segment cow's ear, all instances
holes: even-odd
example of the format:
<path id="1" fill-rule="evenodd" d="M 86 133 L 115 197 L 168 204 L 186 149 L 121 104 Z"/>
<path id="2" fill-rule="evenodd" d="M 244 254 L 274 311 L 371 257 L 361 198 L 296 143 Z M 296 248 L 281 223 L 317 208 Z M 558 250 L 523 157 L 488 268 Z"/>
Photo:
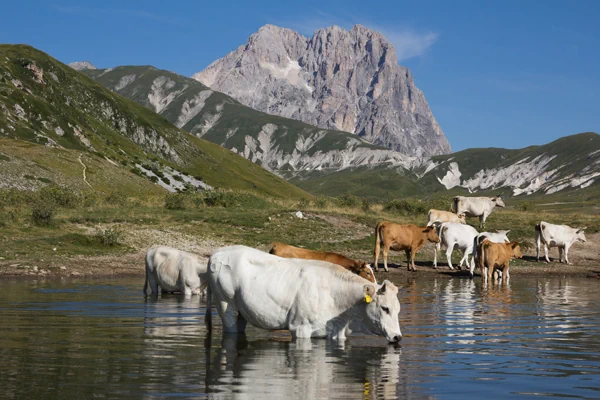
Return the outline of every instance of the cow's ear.
<path id="1" fill-rule="evenodd" d="M 366 303 L 370 303 L 372 301 L 372 297 L 375 295 L 376 291 L 376 289 L 374 285 L 364 285 L 364 300 Z"/>
<path id="2" fill-rule="evenodd" d="M 519 246 L 519 243 L 517 242 L 511 242 L 510 245 L 511 243 L 511 248 L 514 249 L 518 246 Z"/>
<path id="3" fill-rule="evenodd" d="M 586 229 L 588 228 L 586 227 L 584 227 L 579 229 L 575 232 L 577 233 L 582 232 Z"/>

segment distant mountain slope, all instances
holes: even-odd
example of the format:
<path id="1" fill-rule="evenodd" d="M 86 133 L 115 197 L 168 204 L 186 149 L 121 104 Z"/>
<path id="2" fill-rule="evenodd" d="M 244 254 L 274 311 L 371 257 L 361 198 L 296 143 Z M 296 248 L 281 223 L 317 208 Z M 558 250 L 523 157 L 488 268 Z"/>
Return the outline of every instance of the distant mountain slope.
<path id="1" fill-rule="evenodd" d="M 0 45 L 0 137 L 25 140 L 45 146 L 77 150 L 103 159 L 126 171 L 133 169 L 142 174 L 153 175 L 149 167 L 166 173 L 197 186 L 208 185 L 217 187 L 251 189 L 279 197 L 301 197 L 306 193 L 267 171 L 219 146 L 191 135 L 177 128 L 164 118 L 137 104 L 113 93 L 92 80 L 45 54 L 29 46 L 17 45 Z M 163 187 L 171 189 L 182 185 L 167 182 Z M 202 181 L 195 179 L 182 178 L 187 175 L 201 177 Z"/>
<path id="2" fill-rule="evenodd" d="M 244 104 L 261 111 L 302 121 L 321 128 L 339 130 L 352 133 L 372 143 L 412 156 L 419 157 L 450 153 L 450 146 L 432 113 L 423 93 L 416 87 L 410 69 L 398 65 L 394 46 L 380 33 L 357 24 L 348 31 L 336 26 L 319 29 L 309 39 L 292 30 L 271 25 L 265 25 L 252 35 L 245 44 L 192 76 L 212 89 L 226 93 Z"/>
<path id="3" fill-rule="evenodd" d="M 306 190 L 316 194 L 331 195 L 335 193 L 349 193 L 362 196 L 430 195 L 434 193 L 486 193 L 501 192 L 508 196 L 543 195 L 578 191 L 590 193 L 600 187 L 600 135 L 588 132 L 564 137 L 547 144 L 514 150 L 497 148 L 469 149 L 449 155 L 436 156 L 409 170 L 383 167 L 367 168 L 360 168 L 327 174 L 312 174 L 303 176 L 291 181 Z"/>
<path id="4" fill-rule="evenodd" d="M 338 171 L 352 167 L 381 165 L 408 166 L 415 164 L 416 159 L 369 143 L 349 133 L 316 128 L 298 121 L 271 115 L 249 108 L 228 96 L 212 90 L 195 80 L 149 66 L 123 66 L 101 70 L 86 70 L 82 71 L 106 87 L 127 98 L 131 99 L 160 114 L 179 127 L 197 136 L 221 145 L 270 170 L 289 178 L 308 171 Z"/>

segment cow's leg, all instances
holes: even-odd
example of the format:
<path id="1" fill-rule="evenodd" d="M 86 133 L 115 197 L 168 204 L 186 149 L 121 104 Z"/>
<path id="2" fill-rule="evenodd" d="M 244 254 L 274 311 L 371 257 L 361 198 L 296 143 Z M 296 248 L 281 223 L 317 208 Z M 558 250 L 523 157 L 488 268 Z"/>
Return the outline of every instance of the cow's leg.
<path id="1" fill-rule="evenodd" d="M 148 273 L 148 283 L 150 287 L 152 295 L 153 294 L 158 294 L 158 285 L 156 277 L 156 272 L 152 272 Z"/>
<path id="2" fill-rule="evenodd" d="M 547 263 L 551 263 L 550 262 L 548 255 L 548 246 L 545 242 L 544 245 L 544 251 L 545 259 Z"/>
<path id="3" fill-rule="evenodd" d="M 562 261 L 563 257 L 563 248 L 559 246 L 558 248 L 559 256 L 559 263 L 560 263 L 564 262 Z"/>
<path id="4" fill-rule="evenodd" d="M 565 262 L 568 266 L 570 264 L 568 259 L 568 255 L 569 245 L 566 244 L 564 247 L 564 256 Z"/>
<path id="5" fill-rule="evenodd" d="M 541 233 L 536 228 L 536 261 L 540 262 L 539 261 L 540 250 L 541 242 Z"/>
<path id="6" fill-rule="evenodd" d="M 290 327 L 290 331 L 292 335 L 293 339 L 307 339 L 311 338 L 312 332 L 313 330 L 311 325 L 309 324 L 303 324 L 305 325 L 301 325 L 294 327 Z"/>
<path id="7" fill-rule="evenodd" d="M 222 320 L 223 328 L 223 332 L 228 333 L 238 333 L 238 328 L 237 324 L 238 320 L 238 312 L 233 305 L 227 302 L 223 301 L 216 302 L 216 307 Z"/>
<path id="8" fill-rule="evenodd" d="M 385 243 L 384 242 L 383 251 L 384 270 L 387 272 L 388 272 L 387 260 L 389 252 L 389 245 Z"/>
<path id="9" fill-rule="evenodd" d="M 237 332 L 240 333 L 245 333 L 245 330 L 247 325 L 247 321 L 238 310 L 237 325 Z"/>
<path id="10" fill-rule="evenodd" d="M 503 280 L 507 283 L 509 282 L 510 278 L 509 269 L 509 265 L 507 265 L 504 270 L 503 276 Z"/>
<path id="11" fill-rule="evenodd" d="M 455 243 L 450 243 L 447 247 L 446 253 L 448 266 L 452 271 L 454 269 L 452 265 L 451 258 Z"/>
<path id="12" fill-rule="evenodd" d="M 479 216 L 479 225 L 480 229 L 483 229 L 485 225 L 486 216 L 485 213 Z"/>
<path id="13" fill-rule="evenodd" d="M 415 253 L 417 253 L 412 249 L 410 249 L 411 261 L 411 265 L 412 271 L 416 271 L 416 268 L 414 262 Z"/>
<path id="14" fill-rule="evenodd" d="M 437 242 L 439 243 L 436 243 L 434 253 L 434 268 L 437 269 L 437 257 L 438 253 L 441 249 L 441 243 Z"/>
<path id="15" fill-rule="evenodd" d="M 488 269 L 487 273 L 488 275 L 488 279 L 491 283 L 493 281 L 494 277 L 494 267 L 495 266 L 491 265 L 489 267 L 488 265 Z"/>
<path id="16" fill-rule="evenodd" d="M 376 273 L 378 270 L 378 261 L 380 250 L 380 244 L 379 239 L 378 241 L 376 237 L 376 243 L 375 247 L 374 252 L 375 257 L 374 266 Z"/>

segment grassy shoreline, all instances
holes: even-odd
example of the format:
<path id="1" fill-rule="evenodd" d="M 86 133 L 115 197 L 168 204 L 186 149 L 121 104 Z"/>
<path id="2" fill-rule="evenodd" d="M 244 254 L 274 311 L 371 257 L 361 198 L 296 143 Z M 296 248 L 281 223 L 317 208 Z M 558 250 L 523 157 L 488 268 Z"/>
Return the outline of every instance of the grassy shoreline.
<path id="1" fill-rule="evenodd" d="M 444 199 L 433 202 L 406 201 L 402 203 L 372 204 L 350 197 L 340 199 L 320 198 L 313 200 L 288 201 L 263 197 L 252 192 L 222 191 L 147 197 L 142 199 L 113 194 L 100 198 L 70 198 L 66 192 L 39 193 L 28 199 L 5 195 L 0 207 L 0 277 L 140 276 L 144 274 L 143 255 L 148 247 L 157 244 L 167 245 L 207 256 L 217 247 L 232 244 L 243 244 L 267 251 L 272 241 L 280 241 L 317 250 L 338 252 L 356 258 L 373 262 L 374 226 L 380 220 L 425 225 L 426 211 L 430 206 L 443 207 Z M 488 220 L 486 230 L 511 229 L 510 238 L 521 242 L 526 258 L 511 263 L 513 274 L 541 274 L 594 276 L 600 268 L 600 255 L 596 244 L 600 225 L 599 216 L 565 208 L 556 213 L 533 205 L 524 210 L 507 208 L 494 211 Z M 532 257 L 535 253 L 533 225 L 541 220 L 587 227 L 588 243 L 574 245 L 569 256 L 574 265 L 537 263 Z M 434 273 L 445 276 L 461 276 L 461 272 L 449 272 L 445 262 L 445 253 L 438 255 L 440 269 L 433 269 L 433 245 L 428 245 L 417 254 L 418 271 L 415 276 Z M 53 205 L 53 216 L 48 224 L 36 224 L 31 213 L 41 199 Z M 392 274 L 407 274 L 404 254 L 391 251 L 389 262 L 394 266 Z M 455 252 L 453 263 L 460 259 L 459 252 Z M 303 212 L 304 218 L 295 217 L 297 211 Z M 474 218 L 467 221 L 476 226 L 478 220 Z M 386 272 L 379 272 L 378 278 L 383 279 Z M 555 248 L 550 255 L 557 257 Z"/>

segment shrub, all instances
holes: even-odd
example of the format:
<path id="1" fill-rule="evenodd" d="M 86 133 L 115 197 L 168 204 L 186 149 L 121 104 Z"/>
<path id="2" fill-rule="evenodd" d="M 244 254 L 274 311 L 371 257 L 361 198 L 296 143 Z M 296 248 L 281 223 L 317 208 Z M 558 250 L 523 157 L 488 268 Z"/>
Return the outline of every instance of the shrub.
<path id="1" fill-rule="evenodd" d="M 165 196 L 164 206 L 168 209 L 185 209 L 185 195 L 181 193 L 170 193 Z"/>
<path id="2" fill-rule="evenodd" d="M 299 202 L 298 203 L 297 207 L 300 208 L 306 208 L 310 206 L 310 200 L 306 198 L 301 198 Z"/>
<path id="3" fill-rule="evenodd" d="M 516 209 L 520 211 L 527 211 L 532 209 L 533 204 L 531 202 L 525 201 L 527 202 L 523 202 L 517 205 Z"/>
<path id="4" fill-rule="evenodd" d="M 52 222 L 54 217 L 55 211 L 55 204 L 48 202 L 42 202 L 40 201 L 33 205 L 31 215 L 33 224 L 40 226 L 49 226 Z"/>
<path id="5" fill-rule="evenodd" d="M 430 208 L 429 205 L 419 200 L 413 200 L 404 199 L 400 200 L 392 200 L 388 202 L 384 205 L 384 211 L 399 213 L 405 215 L 423 214 L 427 214 Z"/>
<path id="6" fill-rule="evenodd" d="M 162 177 L 161 179 L 165 184 L 170 185 L 171 183 L 170 179 L 166 177 Z"/>
<path id="7" fill-rule="evenodd" d="M 83 195 L 79 192 L 71 188 L 58 186 L 59 185 L 48 185 L 38 191 L 38 198 L 41 203 L 51 203 L 58 207 L 69 208 L 75 208 L 81 205 L 83 201 Z"/>
<path id="8" fill-rule="evenodd" d="M 0 213 L 0 226 L 4 227 L 15 222 L 17 218 L 15 211 L 11 210 L 10 210 L 5 213 Z"/>
<path id="9" fill-rule="evenodd" d="M 316 207 L 321 208 L 325 208 L 328 206 L 329 202 L 326 197 L 318 197 L 315 201 L 314 203 Z"/>
<path id="10" fill-rule="evenodd" d="M 158 183 L 159 180 L 157 176 L 151 176 L 150 178 L 151 182 L 156 183 Z"/>
<path id="11" fill-rule="evenodd" d="M 361 200 L 359 197 L 350 195 L 346 194 L 340 198 L 341 205 L 344 207 L 357 207 L 361 204 Z"/>
<path id="12" fill-rule="evenodd" d="M 203 202 L 205 206 L 212 207 L 223 207 L 227 208 L 231 207 L 242 206 L 249 208 L 264 208 L 268 206 L 268 202 L 264 199 L 252 193 L 231 191 L 217 189 L 217 190 L 206 191 L 202 193 Z"/>
<path id="13" fill-rule="evenodd" d="M 362 199 L 361 210 L 364 212 L 370 212 L 371 210 L 371 203 L 369 199 L 364 198 Z"/>
<path id="14" fill-rule="evenodd" d="M 128 199 L 126 195 L 124 193 L 120 192 L 111 192 L 106 196 L 104 200 L 106 204 L 111 205 L 113 205 L 122 206 L 126 204 Z"/>
<path id="15" fill-rule="evenodd" d="M 12 189 L 6 189 L 0 190 L 0 208 L 7 207 L 18 207 L 25 206 L 32 203 L 35 198 L 35 192 L 28 191 L 22 190 Z"/>
<path id="16" fill-rule="evenodd" d="M 107 228 L 109 229 L 101 230 L 97 231 L 95 235 L 99 242 L 104 246 L 115 246 L 120 244 L 121 233 L 122 232 L 115 228 Z"/>
<path id="17" fill-rule="evenodd" d="M 121 159 L 120 162 L 123 166 L 127 166 L 128 165 L 128 161 L 124 159 Z"/>
<path id="18" fill-rule="evenodd" d="M 183 178 L 181 176 L 177 175 L 173 175 L 172 178 L 177 181 L 182 182 L 184 182 Z"/>

